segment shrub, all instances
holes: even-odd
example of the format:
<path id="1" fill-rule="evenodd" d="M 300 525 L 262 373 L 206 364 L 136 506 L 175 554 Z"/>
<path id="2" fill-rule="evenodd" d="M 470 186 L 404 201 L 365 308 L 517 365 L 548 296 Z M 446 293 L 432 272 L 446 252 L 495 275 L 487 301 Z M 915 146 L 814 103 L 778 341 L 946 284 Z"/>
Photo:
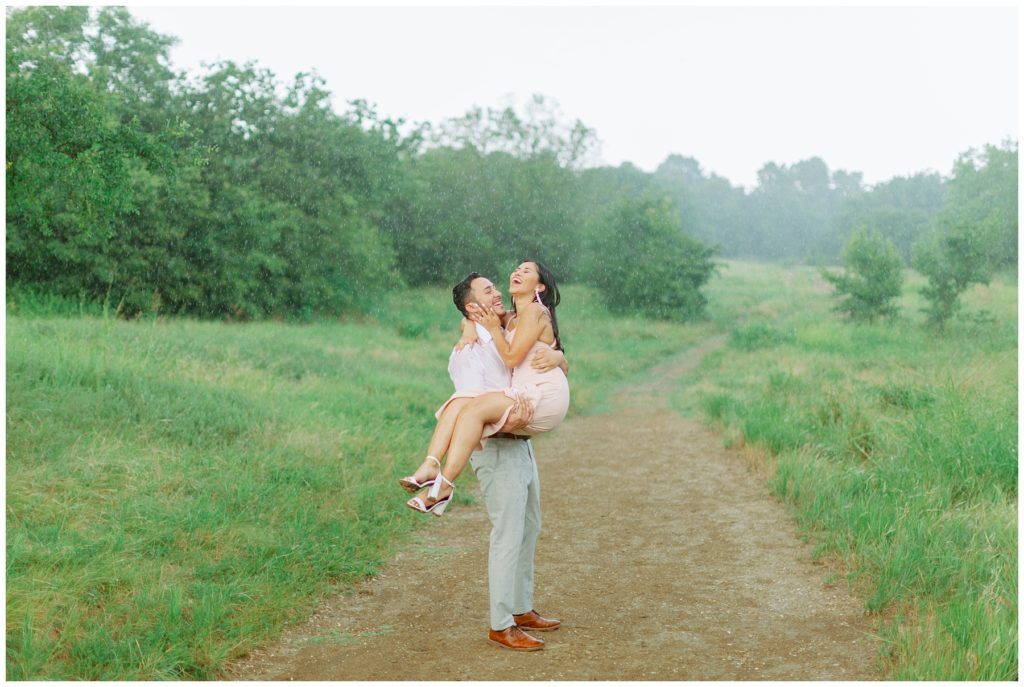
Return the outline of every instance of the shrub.
<path id="1" fill-rule="evenodd" d="M 584 271 L 586 280 L 598 288 L 609 310 L 618 314 L 638 313 L 659 319 L 674 320 L 691 320 L 702 315 L 707 302 L 700 289 L 717 269 L 711 259 L 714 250 L 682 232 L 678 213 L 669 197 L 649 194 L 638 198 L 626 198 L 613 205 L 591 228 L 591 252 Z"/>
<path id="2" fill-rule="evenodd" d="M 822 277 L 835 286 L 835 296 L 840 300 L 833 309 L 848 316 L 853 320 L 872 322 L 880 318 L 893 318 L 899 313 L 895 301 L 901 294 L 903 262 L 894 244 L 876 231 L 870 231 L 863 227 L 853 233 L 843 251 L 842 258 L 846 273 L 838 274 L 822 270 Z"/>
<path id="3" fill-rule="evenodd" d="M 928 280 L 928 284 L 920 291 L 928 304 L 924 310 L 930 323 L 941 331 L 960 307 L 960 297 L 973 283 L 988 284 L 992 270 L 989 254 L 989 243 L 983 233 L 973 230 L 971 225 L 965 222 L 948 223 L 943 231 L 932 235 L 915 244 L 914 265 Z"/>

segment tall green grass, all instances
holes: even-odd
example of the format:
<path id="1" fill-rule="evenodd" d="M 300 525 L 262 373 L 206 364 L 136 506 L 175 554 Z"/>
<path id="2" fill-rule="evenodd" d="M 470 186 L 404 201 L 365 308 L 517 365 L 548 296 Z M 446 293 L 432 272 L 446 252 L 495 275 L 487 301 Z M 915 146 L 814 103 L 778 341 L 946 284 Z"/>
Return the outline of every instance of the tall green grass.
<path id="1" fill-rule="evenodd" d="M 853 325 L 830 313 L 830 295 L 813 270 L 730 263 L 709 291 L 713 320 L 731 328 L 729 345 L 706 359 L 673 398 L 678 408 L 703 414 L 723 427 L 729 440 L 763 446 L 774 458 L 773 489 L 787 502 L 816 545 L 816 554 L 839 556 L 868 610 L 878 615 L 886 642 L 887 674 L 894 679 L 1007 680 L 1017 677 L 1017 289 L 1012 280 L 1001 278 L 966 295 L 964 312 L 942 337 L 925 328 L 918 290 L 924 281 L 911 273 L 902 303 L 902 319 L 894 325 Z"/>
<path id="2" fill-rule="evenodd" d="M 7 679 L 211 679 L 219 676 L 227 660 L 275 637 L 285 623 L 308 614 L 318 599 L 377 572 L 398 544 L 425 520 L 406 508 L 394 480 L 419 464 L 433 425 L 433 412 L 451 391 L 445 364 L 457 331 L 457 314 L 443 289 L 398 293 L 361 319 L 300 325 L 270 322 L 231 324 L 170 319 L 119 321 L 107 309 L 34 294 L 17 296 L 7 313 L 7 607 Z M 566 287 L 559 315 L 570 362 L 574 414 L 598 411 L 609 388 L 701 338 L 711 325 L 670 325 L 612 318 L 587 289 Z"/>

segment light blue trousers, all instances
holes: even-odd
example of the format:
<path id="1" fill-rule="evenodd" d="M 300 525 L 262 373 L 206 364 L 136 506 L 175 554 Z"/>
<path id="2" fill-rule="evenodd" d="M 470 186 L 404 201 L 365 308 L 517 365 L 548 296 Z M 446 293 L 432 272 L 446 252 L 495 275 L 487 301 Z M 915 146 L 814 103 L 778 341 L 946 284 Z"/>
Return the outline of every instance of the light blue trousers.
<path id="1" fill-rule="evenodd" d="M 472 454 L 470 462 L 481 488 L 492 527 L 490 538 L 488 565 L 488 579 L 491 629 L 500 631 L 514 624 L 512 614 L 523 614 L 533 609 L 534 556 L 541 523 L 539 479 L 531 442 L 513 439 L 488 439 L 483 449 Z"/>

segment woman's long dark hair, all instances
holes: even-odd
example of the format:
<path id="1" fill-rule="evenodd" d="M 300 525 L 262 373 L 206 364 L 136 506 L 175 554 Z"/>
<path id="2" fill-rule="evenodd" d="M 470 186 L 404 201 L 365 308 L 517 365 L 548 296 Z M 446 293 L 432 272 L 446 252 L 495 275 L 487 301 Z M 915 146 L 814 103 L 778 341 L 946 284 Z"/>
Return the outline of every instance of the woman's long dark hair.
<path id="1" fill-rule="evenodd" d="M 536 265 L 540 283 L 545 285 L 546 289 L 540 292 L 540 301 L 549 311 L 555 342 L 555 349 L 565 352 L 559 332 L 555 310 L 560 301 L 560 294 L 554 276 L 546 266 L 535 260 L 524 260 L 523 262 L 531 262 Z M 514 299 L 512 303 L 513 313 L 517 312 Z"/>

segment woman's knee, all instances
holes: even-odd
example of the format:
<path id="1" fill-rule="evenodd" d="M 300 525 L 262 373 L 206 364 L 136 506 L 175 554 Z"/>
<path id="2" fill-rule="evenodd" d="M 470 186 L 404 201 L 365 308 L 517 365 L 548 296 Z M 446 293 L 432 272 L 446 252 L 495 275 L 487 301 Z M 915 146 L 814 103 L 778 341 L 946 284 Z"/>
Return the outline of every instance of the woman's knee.
<path id="1" fill-rule="evenodd" d="M 506 409 L 514 402 L 503 394 L 493 393 L 478 397 L 473 404 L 469 404 L 464 410 L 460 418 L 464 416 L 473 418 L 478 420 L 491 421 L 499 419 Z"/>
<path id="2" fill-rule="evenodd" d="M 462 397 L 451 400 L 443 410 L 442 417 L 451 414 L 451 417 L 458 417 L 463 410 L 471 404 L 472 398 L 460 398 Z"/>

